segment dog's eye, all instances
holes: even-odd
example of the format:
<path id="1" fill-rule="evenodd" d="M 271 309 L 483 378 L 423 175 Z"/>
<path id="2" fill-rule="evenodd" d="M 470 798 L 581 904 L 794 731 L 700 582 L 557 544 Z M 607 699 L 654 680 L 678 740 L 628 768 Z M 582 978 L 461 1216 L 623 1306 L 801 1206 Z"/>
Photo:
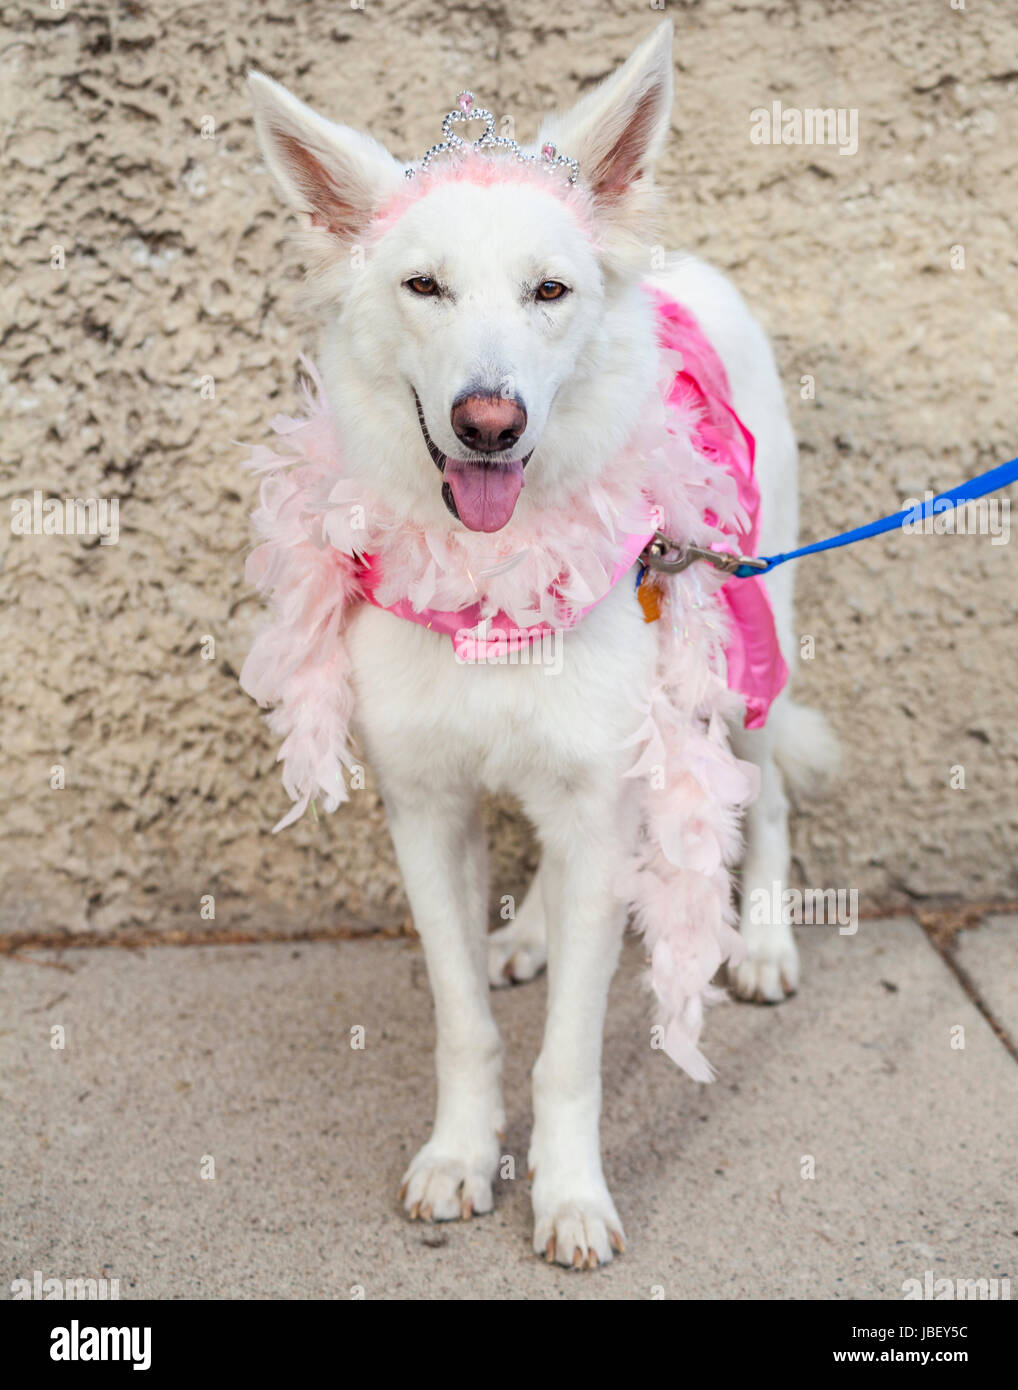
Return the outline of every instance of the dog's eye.
<path id="1" fill-rule="evenodd" d="M 546 280 L 539 285 L 536 292 L 536 298 L 543 301 L 549 301 L 561 298 L 569 292 L 567 286 L 560 282 L 553 280 Z"/>
<path id="2" fill-rule="evenodd" d="M 428 275 L 419 275 L 411 278 L 404 282 L 405 286 L 417 294 L 425 296 L 430 296 L 438 294 L 438 285 L 436 280 Z"/>

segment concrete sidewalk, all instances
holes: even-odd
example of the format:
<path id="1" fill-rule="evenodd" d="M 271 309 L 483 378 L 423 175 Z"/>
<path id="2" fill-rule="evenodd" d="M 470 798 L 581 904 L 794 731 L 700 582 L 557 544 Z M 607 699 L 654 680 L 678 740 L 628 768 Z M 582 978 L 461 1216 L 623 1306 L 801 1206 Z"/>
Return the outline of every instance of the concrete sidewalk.
<path id="1" fill-rule="evenodd" d="M 433 1096 L 431 1003 L 420 947 L 410 940 L 64 952 L 3 961 L 0 967 L 0 1168 L 0 1291 L 18 1277 L 119 1277 L 121 1298 L 349 1298 L 355 1285 L 369 1298 L 652 1298 L 820 1298 L 900 1298 L 909 1278 L 1018 1278 L 1017 1063 L 962 984 L 914 922 L 864 922 L 854 938 L 826 929 L 803 930 L 804 992 L 779 1008 L 720 1005 L 709 1018 L 705 1048 L 720 1074 L 714 1086 L 698 1087 L 650 1048 L 639 946 L 629 942 L 613 991 L 605 1040 L 605 1171 L 627 1230 L 630 1253 L 592 1274 L 550 1268 L 531 1254 L 526 1154 L 530 1112 L 527 1074 L 538 1049 L 545 992 L 543 981 L 496 994 L 493 1006 L 507 1044 L 507 1153 L 515 1156 L 516 1179 L 500 1183 L 494 1216 L 435 1227 L 407 1223 L 395 1202 L 401 1173 L 428 1131 Z M 1015 920 L 999 919 L 967 935 L 957 954 L 968 980 L 1012 1038 L 1018 1037 Z M 50 1047 L 55 1024 L 67 1030 L 64 1050 Z M 204 1156 L 215 1158 L 215 1180 L 200 1176 Z M 366 1029 L 363 1051 L 349 1045 L 355 1027 Z"/>

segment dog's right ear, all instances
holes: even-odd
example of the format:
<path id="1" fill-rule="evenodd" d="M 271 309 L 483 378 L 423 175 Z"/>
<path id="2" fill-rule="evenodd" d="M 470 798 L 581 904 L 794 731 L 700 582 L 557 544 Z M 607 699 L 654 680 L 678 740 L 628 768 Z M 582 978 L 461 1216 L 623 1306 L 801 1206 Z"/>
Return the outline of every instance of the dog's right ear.
<path id="1" fill-rule="evenodd" d="M 404 179 L 402 166 L 379 142 L 353 129 L 326 120 L 280 85 L 260 72 L 253 71 L 247 76 L 253 104 L 255 128 L 265 163 L 284 201 L 297 212 L 308 214 L 313 225 L 344 241 L 356 239 L 379 203 L 402 186 Z"/>

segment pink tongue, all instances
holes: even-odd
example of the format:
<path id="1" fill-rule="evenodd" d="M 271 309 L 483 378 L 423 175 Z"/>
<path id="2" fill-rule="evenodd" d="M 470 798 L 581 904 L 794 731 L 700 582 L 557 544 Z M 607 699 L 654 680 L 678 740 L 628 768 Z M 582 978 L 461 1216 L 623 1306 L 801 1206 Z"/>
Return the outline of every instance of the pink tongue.
<path id="1" fill-rule="evenodd" d="M 498 531 L 509 521 L 524 483 L 523 460 L 514 460 L 503 463 L 482 464 L 472 461 L 448 458 L 444 470 L 444 479 L 449 483 L 460 519 L 471 530 L 485 532 Z"/>

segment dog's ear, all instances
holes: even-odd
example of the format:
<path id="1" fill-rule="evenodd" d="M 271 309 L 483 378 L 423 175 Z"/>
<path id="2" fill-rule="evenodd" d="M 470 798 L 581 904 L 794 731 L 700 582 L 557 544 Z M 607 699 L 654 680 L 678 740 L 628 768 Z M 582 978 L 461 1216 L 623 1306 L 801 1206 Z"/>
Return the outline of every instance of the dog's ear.
<path id="1" fill-rule="evenodd" d="M 253 70 L 248 78 L 254 113 L 255 127 L 265 163 L 284 201 L 295 211 L 310 214 L 312 224 L 343 240 L 355 239 L 380 201 L 403 184 L 402 166 L 374 139 L 350 128 L 326 120 L 275 81 Z"/>
<path id="2" fill-rule="evenodd" d="M 673 28 L 670 20 L 661 23 L 620 68 L 566 113 L 549 118 L 542 127 L 536 144 L 553 143 L 560 152 L 578 160 L 581 181 L 591 189 L 600 218 L 635 230 L 652 206 L 652 168 L 668 133 L 673 96 L 672 59 Z"/>

